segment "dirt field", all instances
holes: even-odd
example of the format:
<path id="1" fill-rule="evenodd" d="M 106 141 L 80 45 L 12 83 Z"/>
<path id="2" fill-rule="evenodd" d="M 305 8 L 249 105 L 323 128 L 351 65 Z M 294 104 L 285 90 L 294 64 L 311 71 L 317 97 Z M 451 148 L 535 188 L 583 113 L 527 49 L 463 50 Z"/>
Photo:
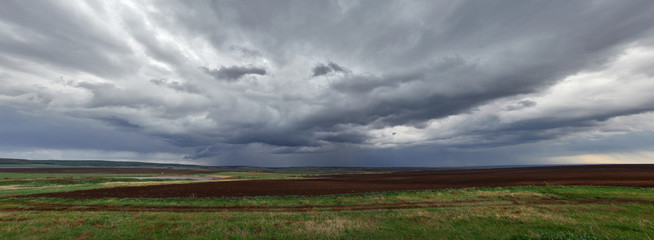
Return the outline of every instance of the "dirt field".
<path id="1" fill-rule="evenodd" d="M 261 180 L 218 182 L 211 182 L 131 187 L 122 187 L 31 195 L 27 197 L 49 197 L 83 199 L 108 198 L 154 198 L 187 197 L 193 198 L 206 197 L 229 197 L 275 195 L 315 195 L 402 190 L 436 189 L 449 188 L 506 186 L 529 185 L 542 185 L 546 182 L 551 185 L 590 185 L 615 186 L 654 187 L 654 165 L 603 165 L 599 166 L 574 166 L 461 170 L 398 172 L 383 174 L 348 174 L 328 176 L 321 179 L 299 180 Z"/>
<path id="2" fill-rule="evenodd" d="M 150 168 L 0 168 L 0 172 L 17 173 L 73 173 L 96 174 L 159 174 L 163 172 L 167 174 L 203 174 L 215 172 L 211 170 L 195 169 L 172 169 Z"/>

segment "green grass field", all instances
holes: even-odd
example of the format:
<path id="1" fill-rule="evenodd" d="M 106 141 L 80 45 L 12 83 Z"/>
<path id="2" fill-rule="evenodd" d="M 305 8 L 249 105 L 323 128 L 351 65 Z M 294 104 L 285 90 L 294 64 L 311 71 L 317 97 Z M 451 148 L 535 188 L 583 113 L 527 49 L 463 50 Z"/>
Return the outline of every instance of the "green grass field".
<path id="1" fill-rule="evenodd" d="M 0 172 L 0 197 L 7 197 L 19 195 L 90 189 L 110 187 L 146 185 L 168 183 L 189 183 L 195 181 L 189 180 L 148 179 L 143 180 L 120 178 L 123 177 L 144 177 L 161 176 L 157 174 L 99 174 L 49 173 L 8 173 Z M 267 179 L 288 179 L 309 178 L 319 176 L 314 174 L 278 173 L 256 172 L 220 172 L 208 174 L 193 174 L 187 176 L 216 176 L 227 177 L 223 181 L 242 180 Z M 175 176 L 185 176 L 179 175 L 175 174 Z"/>
<path id="2" fill-rule="evenodd" d="M 269 196 L 230 198 L 215 198 L 117 199 L 111 198 L 87 200 L 48 198 L 15 198 L 25 194 L 43 192 L 49 186 L 56 186 L 53 191 L 65 191 L 89 188 L 108 187 L 117 180 L 106 175 L 81 177 L 66 175 L 15 174 L 0 176 L 0 186 L 26 187 L 21 191 L 0 189 L 0 239 L 651 239 L 654 235 L 654 188 L 536 186 L 432 190 L 316 196 Z M 229 173 L 244 179 L 277 178 L 297 178 L 305 175 L 293 174 L 237 173 Z M 207 209 L 197 212 L 176 212 L 157 210 L 157 207 L 196 207 Z M 155 212 L 142 212 L 130 210 L 137 208 L 149 209 Z"/>

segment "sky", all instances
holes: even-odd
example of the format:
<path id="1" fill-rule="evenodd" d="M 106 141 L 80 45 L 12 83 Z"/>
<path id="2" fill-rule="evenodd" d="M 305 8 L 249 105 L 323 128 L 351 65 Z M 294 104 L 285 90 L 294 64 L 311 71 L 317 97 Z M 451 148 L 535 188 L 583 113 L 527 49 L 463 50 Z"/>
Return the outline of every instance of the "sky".
<path id="1" fill-rule="evenodd" d="M 654 163 L 654 0 L 603 1 L 533 0 L 453 1 L 388 1 L 384 0 L 292 1 L 78 1 L 6 0 L 0 3 L 0 157 L 39 159 L 98 159 L 217 165 L 286 166 L 423 166 L 428 167 L 564 164 L 633 163 Z"/>

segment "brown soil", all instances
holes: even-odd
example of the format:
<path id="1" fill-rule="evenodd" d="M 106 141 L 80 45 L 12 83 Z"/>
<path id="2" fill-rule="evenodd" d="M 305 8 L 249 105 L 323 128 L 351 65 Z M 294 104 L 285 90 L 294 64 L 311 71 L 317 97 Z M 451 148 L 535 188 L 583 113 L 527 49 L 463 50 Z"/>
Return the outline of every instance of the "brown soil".
<path id="1" fill-rule="evenodd" d="M 288 180 L 261 180 L 218 182 L 204 182 L 184 184 L 174 184 L 147 186 L 121 187 L 29 195 L 25 197 L 49 197 L 83 199 L 112 198 L 163 198 L 178 197 L 189 198 L 212 197 L 228 197 L 278 195 L 316 195 L 405 190 L 437 189 L 450 188 L 507 186 L 528 185 L 579 185 L 612 186 L 654 187 L 654 164 L 650 165 L 608 165 L 574 166 L 486 169 L 449 170 L 431 171 L 396 172 L 380 174 L 347 174 L 327 176 L 320 179 Z"/>
<path id="2" fill-rule="evenodd" d="M 0 172 L 19 173 L 74 173 L 97 174 L 159 174 L 163 172 L 167 174 L 196 174 L 211 173 L 216 171 L 201 169 L 172 169 L 150 168 L 0 168 Z"/>

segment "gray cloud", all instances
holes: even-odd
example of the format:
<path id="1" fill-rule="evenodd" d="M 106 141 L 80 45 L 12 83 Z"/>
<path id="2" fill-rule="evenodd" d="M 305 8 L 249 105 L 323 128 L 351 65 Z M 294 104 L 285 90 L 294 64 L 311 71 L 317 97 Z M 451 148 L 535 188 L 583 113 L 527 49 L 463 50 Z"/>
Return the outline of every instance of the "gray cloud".
<path id="1" fill-rule="evenodd" d="M 235 46 L 230 46 L 229 49 L 230 50 L 237 52 L 244 57 L 252 58 L 261 57 L 262 55 L 260 51 L 249 49 L 245 47 Z"/>
<path id="2" fill-rule="evenodd" d="M 180 83 L 176 81 L 170 81 L 166 79 L 151 79 L 150 82 L 158 86 L 160 86 L 170 88 L 181 92 L 196 93 L 202 93 L 202 91 L 195 86 L 190 84 L 186 84 Z"/>
<path id="3" fill-rule="evenodd" d="M 195 160 L 212 157 L 218 155 L 221 151 L 221 149 L 217 146 L 209 146 L 196 150 L 193 154 L 184 156 L 183 159 L 188 159 Z"/>
<path id="4" fill-rule="evenodd" d="M 327 64 L 319 64 L 315 66 L 312 70 L 312 77 L 323 76 L 321 75 L 326 75 L 332 72 L 339 72 L 343 73 L 348 72 L 347 69 L 343 68 L 335 63 L 331 62 Z"/>
<path id="5" fill-rule="evenodd" d="M 133 131 L 118 131 L 101 125 L 96 122 L 85 120 L 73 119 L 68 117 L 51 114 L 43 116 L 44 113 L 26 113 L 0 107 L 0 132 L 4 133 L 0 140 L 0 144 L 5 148 L 29 149 L 36 147 L 48 149 L 102 149 L 108 151 L 154 152 L 161 151 L 171 152 L 184 150 L 175 146 L 169 145 L 160 140 L 150 138 Z M 131 128 L 136 127 L 118 119 L 104 119 L 111 124 Z"/>
<path id="6" fill-rule="evenodd" d="M 238 66 L 224 67 L 224 66 L 219 69 L 210 69 L 202 66 L 203 71 L 207 74 L 213 77 L 218 80 L 235 81 L 246 75 L 251 75 L 249 74 L 258 75 L 266 75 L 268 71 L 264 68 L 252 66 Z"/>
<path id="7" fill-rule="evenodd" d="M 71 71 L 85 71 L 102 76 L 110 77 L 123 75 L 133 71 L 136 65 L 130 57 L 132 51 L 125 42 L 101 30 L 101 21 L 91 20 L 101 16 L 94 16 L 87 13 L 73 14 L 66 13 L 70 6 L 63 2 L 41 2 L 7 1 L 2 3 L 0 11 L 0 20 L 12 30 L 10 36 L 0 39 L 0 51 L 5 55 L 27 59 L 34 61 L 61 66 Z"/>
<path id="8" fill-rule="evenodd" d="M 111 83 L 102 83 L 98 84 L 88 83 L 81 83 L 77 86 L 88 90 L 93 93 L 93 97 L 86 107 L 92 108 L 113 107 L 125 107 L 140 108 L 144 106 L 157 104 L 155 99 L 149 98 L 145 95 L 137 94 L 138 90 L 134 89 L 122 89 Z"/>
<path id="9" fill-rule="evenodd" d="M 333 71 L 331 68 L 325 65 L 321 64 L 318 65 L 312 69 L 313 75 L 312 75 L 313 77 L 325 75 Z"/>
<path id="10" fill-rule="evenodd" d="M 518 103 L 507 106 L 502 110 L 511 111 L 513 111 L 518 110 L 529 107 L 535 106 L 537 103 L 533 101 L 529 100 L 522 100 L 518 102 Z"/>
<path id="11" fill-rule="evenodd" d="M 225 162 L 270 157 L 280 164 L 300 164 L 312 154 L 325 161 L 336 156 L 361 164 L 374 165 L 374 158 L 385 159 L 383 165 L 393 165 L 388 155 L 394 151 L 419 158 L 413 149 L 425 156 L 437 154 L 444 163 L 457 156 L 473 161 L 476 151 L 496 152 L 499 160 L 508 154 L 496 148 L 534 149 L 524 144 L 550 144 L 557 140 L 595 134 L 618 118 L 631 118 L 654 110 L 650 96 L 654 45 L 654 2 L 642 0 L 624 2 L 518 1 L 431 1 L 427 2 L 367 1 L 282 1 L 162 1 L 151 7 L 145 3 L 97 2 L 40 2 L 6 1 L 0 4 L 0 86 L 0 106 L 9 109 L 51 113 L 107 127 L 111 131 L 128 132 L 184 150 L 188 160 Z M 652 129 L 620 125 L 614 127 L 627 135 Z M 34 148 L 56 146 L 49 143 L 34 141 Z M 78 147 L 103 149 L 101 144 Z M 74 141 L 66 141 L 70 148 L 75 148 Z M 95 132 L 91 126 L 83 131 Z M 288 155 L 288 161 L 278 155 Z"/>

